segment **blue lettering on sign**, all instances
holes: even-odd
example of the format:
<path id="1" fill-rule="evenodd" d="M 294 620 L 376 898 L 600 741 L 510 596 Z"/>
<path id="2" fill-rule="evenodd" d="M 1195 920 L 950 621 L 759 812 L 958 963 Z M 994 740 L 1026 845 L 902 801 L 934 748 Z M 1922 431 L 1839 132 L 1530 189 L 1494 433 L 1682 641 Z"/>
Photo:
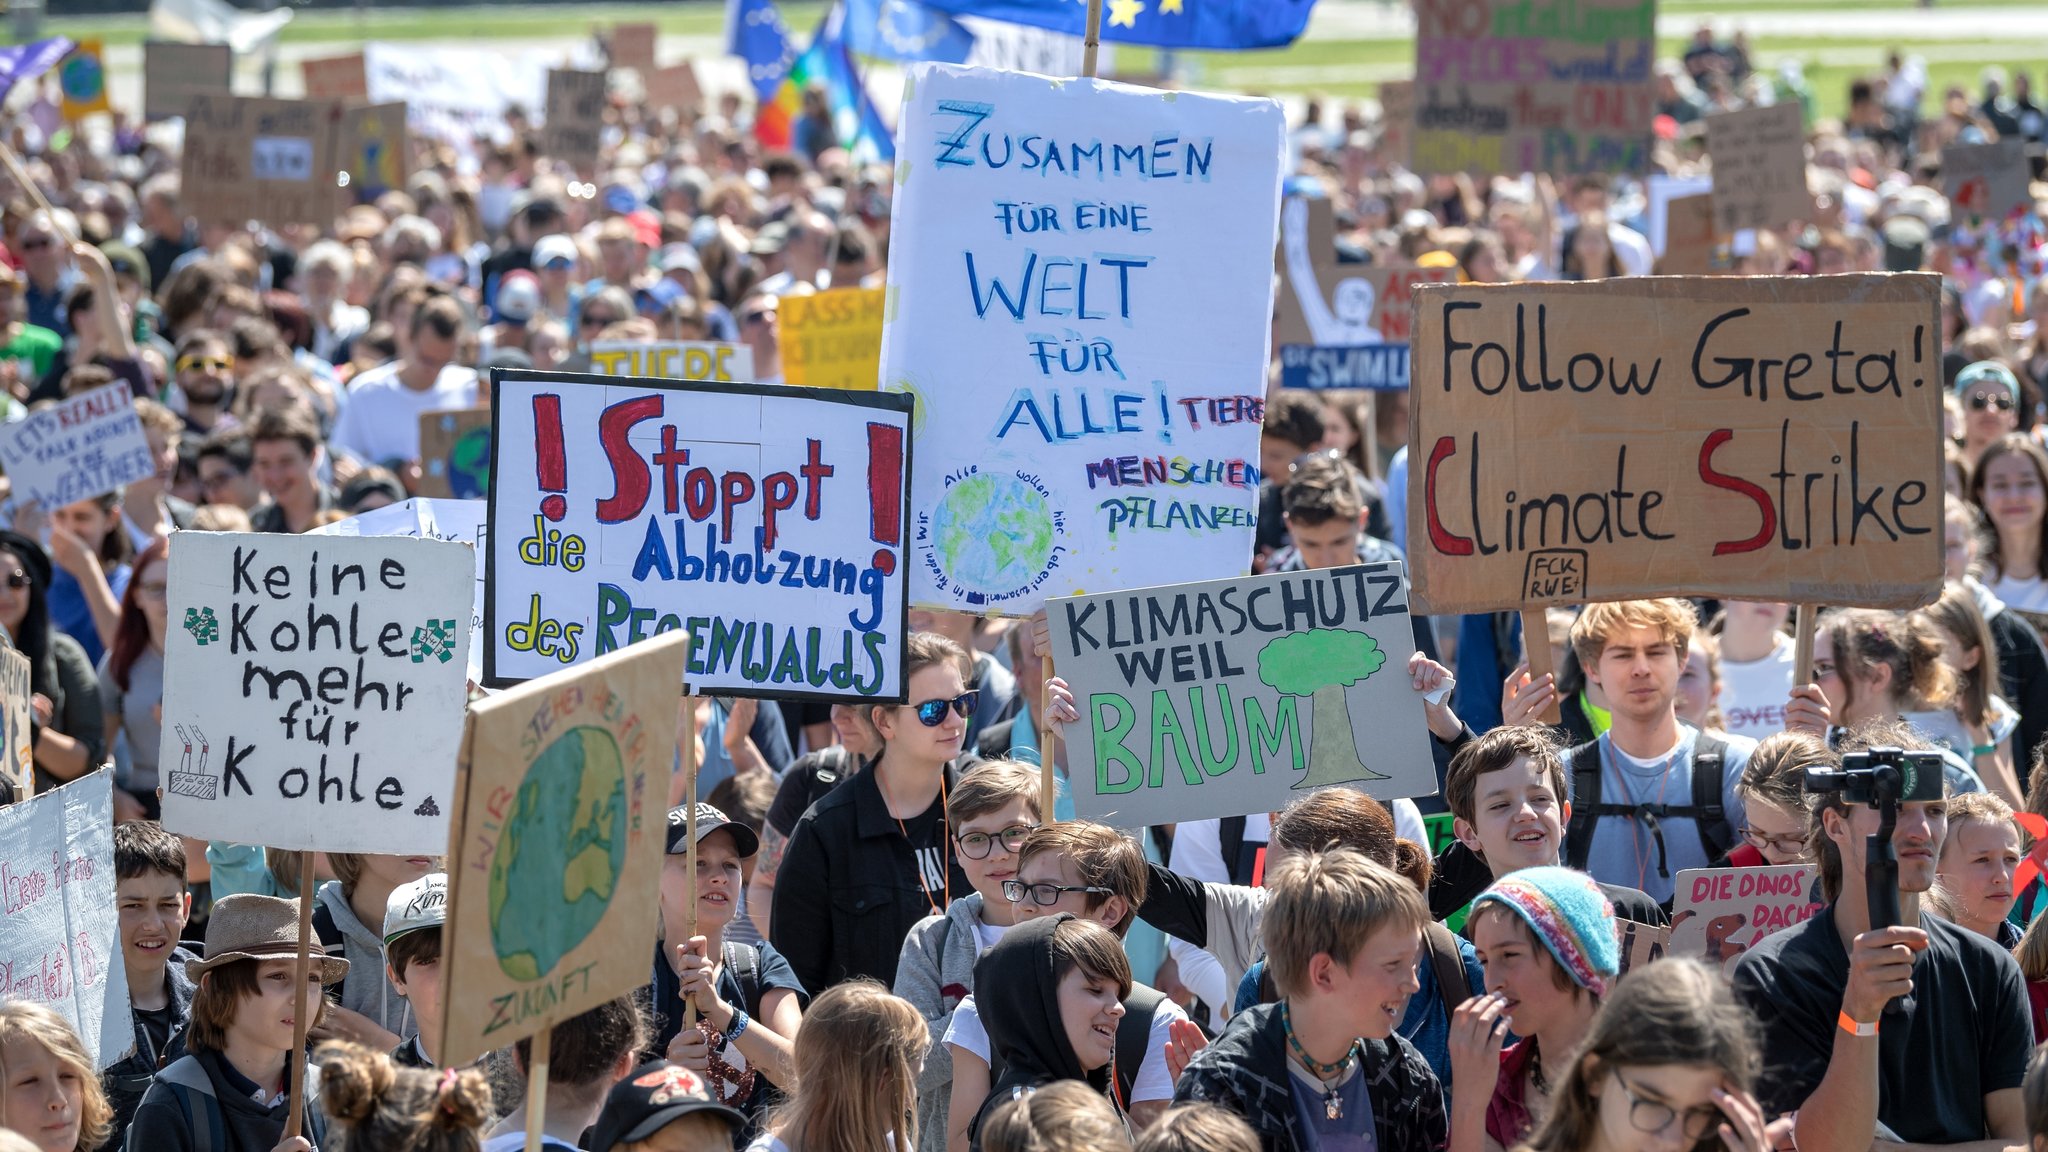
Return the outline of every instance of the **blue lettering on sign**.
<path id="1" fill-rule="evenodd" d="M 1385 343 L 1374 345 L 1348 346 L 1282 345 L 1282 387 L 1310 390 L 1349 389 L 1397 390 L 1409 387 L 1409 346 L 1404 343 Z"/>

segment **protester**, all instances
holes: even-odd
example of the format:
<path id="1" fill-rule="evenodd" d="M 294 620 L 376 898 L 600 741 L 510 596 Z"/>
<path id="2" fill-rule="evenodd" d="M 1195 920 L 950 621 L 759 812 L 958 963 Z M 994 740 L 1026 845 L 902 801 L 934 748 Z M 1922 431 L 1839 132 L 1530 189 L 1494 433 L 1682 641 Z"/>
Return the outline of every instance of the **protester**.
<path id="1" fill-rule="evenodd" d="M 612 1088 L 590 1134 L 589 1152 L 733 1152 L 735 1141 L 746 1122 L 746 1116 L 719 1102 L 702 1076 L 669 1061 L 655 1061 L 640 1066 Z"/>
<path id="2" fill-rule="evenodd" d="M 648 1025 L 642 1009 L 632 996 L 620 996 L 551 1027 L 540 1147 L 565 1152 L 577 1152 L 581 1138 L 598 1117 L 612 1087 L 631 1072 L 648 1041 Z M 482 1152 L 518 1152 L 528 1146 L 524 1113 L 515 1109 L 487 1132 Z M 524 1037 L 514 1046 L 516 1066 L 523 1077 L 532 1064 L 532 1039 Z"/>
<path id="3" fill-rule="evenodd" d="M 765 1120 L 764 1131 L 748 1145 L 747 1152 L 865 1152 L 875 1148 L 915 1148 L 917 1065 L 928 1044 L 928 1031 L 915 1009 L 871 980 L 854 978 L 825 991 L 810 1007 L 795 1047 L 797 1094 Z"/>
<path id="4" fill-rule="evenodd" d="M 96 679 L 90 662 L 78 642 L 52 627 L 46 602 L 53 569 L 47 555 L 34 540 L 17 531 L 0 531 L 0 627 L 31 663 L 31 686 L 34 693 L 31 745 L 34 754 L 36 792 L 43 792 L 83 775 L 101 764 L 105 736 Z"/>
<path id="5" fill-rule="evenodd" d="M 1946 709 L 1955 695 L 1956 671 L 1944 661 L 1941 634 L 1924 616 L 1867 609 L 1851 609 L 1832 612 L 1821 621 L 1814 645 L 1814 673 L 1836 719 L 1847 728 L 1903 722 L 1908 711 Z M 1945 773 L 1952 793 L 1980 791 L 1986 784 L 1961 755 L 1944 748 Z M 1998 791 L 2017 795 L 2017 781 L 2002 780 Z M 1988 753 L 1979 761 L 1996 774 L 1996 758 Z"/>
<path id="6" fill-rule="evenodd" d="M 1935 885 L 1930 891 L 1934 910 L 1949 922 L 1989 938 L 2010 953 L 2021 943 L 2022 930 L 2006 918 L 2015 904 L 2014 875 L 2021 861 L 2022 834 L 2009 805 L 1991 793 L 1972 793 L 1951 797 L 1947 805 L 1947 830 L 1938 859 Z"/>
<path id="7" fill-rule="evenodd" d="M 1724 606 L 1718 643 L 1720 689 L 1717 701 L 1728 733 L 1760 740 L 1783 730 L 1785 706 L 1794 684 L 1794 643 L 1785 631 L 1790 606 L 1780 603 L 1729 601 Z"/>
<path id="8" fill-rule="evenodd" d="M 976 986 L 988 990 L 984 1022 L 992 1053 L 991 1066 L 1001 1069 L 967 1129 L 971 1150 L 982 1152 L 981 1129 L 993 1109 L 1014 1096 L 1060 1081 L 1081 1081 L 1115 1107 L 1114 1082 L 1118 1027 L 1132 986 L 1128 962 L 1116 936 L 1095 921 L 1066 913 L 1034 918 L 1012 929 L 983 956 L 976 968 Z"/>
<path id="9" fill-rule="evenodd" d="M 2048 1035 L 2048 918 L 2037 916 L 2028 926 L 2013 955 L 2021 971 L 2027 989 L 2033 1037 Z"/>
<path id="10" fill-rule="evenodd" d="M 381 925 L 385 975 L 395 994 L 405 999 L 412 1029 L 388 1055 L 398 1067 L 425 1069 L 436 1068 L 443 1021 L 442 949 L 448 902 L 448 877 L 438 871 L 392 889 Z"/>
<path id="11" fill-rule="evenodd" d="M 409 1002 L 387 978 L 382 928 L 392 893 L 436 870 L 436 861 L 426 856 L 403 857 L 379 854 L 327 853 L 326 860 L 337 878 L 319 886 L 312 930 L 329 956 L 340 955 L 349 961 L 351 974 L 341 988 L 338 1004 L 325 1015 L 325 1029 L 318 1038 L 350 1040 L 389 1053 L 412 1031 Z"/>
<path id="12" fill-rule="evenodd" d="M 270 502 L 252 511 L 251 518 L 255 532 L 301 533 L 315 526 L 321 514 L 335 506 L 335 493 L 318 475 L 323 453 L 318 426 L 309 414 L 299 409 L 269 410 L 257 419 L 250 433 L 254 474 Z"/>
<path id="13" fill-rule="evenodd" d="M 168 622 L 168 539 L 155 542 L 136 559 L 135 577 L 128 582 L 121 601 L 119 621 L 110 646 L 98 669 L 98 690 L 104 721 L 103 748 L 125 747 L 127 770 L 117 784 L 144 818 L 155 819 L 159 811 L 159 750 L 162 734 L 160 711 L 164 686 L 164 647 Z"/>
<path id="14" fill-rule="evenodd" d="M 999 663 L 979 646 L 981 619 L 966 613 L 912 609 L 906 626 L 911 630 L 935 633 L 957 644 L 972 659 L 973 671 L 968 687 L 978 694 L 975 709 L 968 719 L 967 746 L 972 748 L 984 730 L 1013 716 L 1020 704 L 1017 682 L 1009 670 Z"/>
<path id="15" fill-rule="evenodd" d="M 1938 629 L 1943 641 L 1944 663 L 1956 673 L 1957 687 L 1949 708 L 1908 712 L 1904 718 L 1940 745 L 1970 758 L 1973 767 L 2009 804 L 2022 802 L 2019 792 L 2005 793 L 2004 787 L 2020 787 L 2011 737 L 2019 724 L 2019 715 L 1998 693 L 2003 684 L 1999 676 L 1997 644 L 1975 596 L 1967 586 L 1950 581 L 1937 601 L 1920 611 Z"/>
<path id="16" fill-rule="evenodd" d="M 705 799 L 712 807 L 727 814 L 729 820 L 760 838 L 767 827 L 767 815 L 778 792 L 779 782 L 773 775 L 763 772 L 751 772 L 729 777 L 710 790 Z M 736 909 L 725 930 L 726 939 L 759 947 L 766 939 L 756 926 L 751 907 L 752 879 L 759 856 L 758 852 L 740 859 L 742 884 L 736 899 Z"/>
<path id="17" fill-rule="evenodd" d="M 1992 529 L 1983 558 L 1985 585 L 2000 602 L 2027 616 L 2037 629 L 2048 616 L 2048 564 L 2048 532 L 2044 532 L 2044 520 L 2048 520 L 2048 452 L 2029 436 L 2009 432 L 1986 443 L 1974 463 L 1970 478 L 1970 500 L 1982 510 Z"/>
<path id="18" fill-rule="evenodd" d="M 1745 822 L 1739 831 L 1745 843 L 1729 854 L 1727 863 L 1734 867 L 1781 866 L 1811 861 L 1808 802 L 1803 783 L 1808 772 L 1839 770 L 1839 757 L 1820 737 L 1804 731 L 1787 731 L 1768 737 L 1759 744 L 1744 769 L 1738 789 L 1744 800 Z"/>
<path id="19" fill-rule="evenodd" d="M 184 843 L 151 820 L 118 823 L 113 830 L 116 907 L 119 915 L 121 956 L 134 1028 L 135 1051 L 106 1070 L 102 1079 L 113 1116 L 105 1145 L 119 1148 L 138 1105 L 176 1038 L 188 1024 L 195 987 L 186 970 L 189 962 L 199 958 L 179 945 L 191 910 L 191 894 L 186 887 L 186 852 Z"/>
<path id="20" fill-rule="evenodd" d="M 196 465 L 201 489 L 209 506 L 228 504 L 248 512 L 256 510 L 266 499 L 264 488 L 252 477 L 255 465 L 253 444 L 248 430 L 239 428 L 210 436 L 199 445 Z"/>
<path id="21" fill-rule="evenodd" d="M 1019 1093 L 992 1110 L 981 1130 L 982 1152 L 1130 1152 L 1130 1137 L 1111 1103 L 1080 1080 L 1060 1080 L 1027 1093 Z"/>
<path id="22" fill-rule="evenodd" d="M 1964 430 L 1960 445 L 1972 469 L 1981 472 L 1985 466 L 1987 449 L 2002 438 L 2020 428 L 2020 384 L 2010 368 L 1994 360 L 1983 360 L 1968 365 L 1956 376 L 1952 388 L 1965 407 Z"/>
<path id="23" fill-rule="evenodd" d="M 321 1048 L 320 1104 L 329 1121 L 330 1146 L 337 1152 L 480 1152 L 479 1130 L 491 1117 L 492 1093 L 482 1073 L 472 1070 L 437 1073 L 406 1066 L 381 1053 L 354 1044 L 336 1043 Z"/>
<path id="24" fill-rule="evenodd" d="M 94 1152 L 108 1138 L 112 1112 L 84 1044 L 68 1021 L 47 1005 L 18 1000 L 0 1004 L 0 1125 L 29 1138 L 40 1152 Z"/>
<path id="25" fill-rule="evenodd" d="M 130 579 L 133 549 L 120 521 L 118 493 L 112 493 L 59 506 L 49 512 L 49 552 L 56 565 L 49 590 L 51 623 L 77 642 L 95 666 L 113 641 L 120 614 L 119 602 Z"/>

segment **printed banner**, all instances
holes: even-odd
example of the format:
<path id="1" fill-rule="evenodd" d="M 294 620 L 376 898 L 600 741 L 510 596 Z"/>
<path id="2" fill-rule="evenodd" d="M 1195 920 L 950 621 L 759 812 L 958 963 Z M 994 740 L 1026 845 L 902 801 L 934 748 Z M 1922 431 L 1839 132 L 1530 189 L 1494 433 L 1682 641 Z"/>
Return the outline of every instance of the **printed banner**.
<path id="1" fill-rule="evenodd" d="M 1806 181 L 1805 130 L 1802 107 L 1796 99 L 1769 106 L 1748 108 L 1705 117 L 1708 152 L 1712 162 L 1713 205 L 1723 234 L 1745 229 L 1768 228 L 1813 218 L 1813 202 Z"/>
<path id="2" fill-rule="evenodd" d="M 689 637 L 674 633 L 479 701 L 470 711 L 463 734 L 453 836 L 448 843 L 449 907 L 443 933 L 444 1029 L 439 1050 L 441 1061 L 454 1068 L 646 984 L 657 935 L 657 908 L 666 834 L 664 799 L 674 761 L 677 696 Z"/>
<path id="3" fill-rule="evenodd" d="M 128 383 L 118 381 L 33 410 L 19 422 L 0 425 L 0 461 L 12 483 L 15 500 L 32 499 L 47 511 L 72 502 L 92 498 L 155 474 L 156 464 L 137 414 Z"/>
<path id="4" fill-rule="evenodd" d="M 0 999 L 41 1003 L 61 1013 L 74 1027 L 99 1071 L 121 1061 L 136 1048 L 119 935 L 113 850 L 112 772 L 103 769 L 39 796 L 0 809 L 0 906 L 4 906 L 6 932 L 0 932 Z"/>
<path id="5" fill-rule="evenodd" d="M 1656 0 L 1417 0 L 1416 126 L 1412 148 L 1414 169 L 1421 174 L 1620 173 L 1638 173 L 1648 167 L 1655 104 L 1651 78 L 1656 42 Z"/>
<path id="6" fill-rule="evenodd" d="M 661 633 L 685 629 L 697 638 L 687 673 L 690 692 L 783 698 L 901 700 L 906 606 L 904 496 L 909 476 L 911 400 L 906 396 L 769 386 L 500 371 L 493 376 L 493 453 L 484 680 L 494 687 L 541 676 Z"/>
<path id="7" fill-rule="evenodd" d="M 918 468 L 912 495 L 913 599 L 922 606 L 1008 616 L 1029 615 L 1049 597 L 1245 575 L 1257 518 L 1257 447 L 1271 343 L 1273 233 L 1277 226 L 1285 118 L 1276 102 L 932 65 L 911 68 L 903 105 L 882 362 L 883 389 L 915 395 Z"/>
<path id="8" fill-rule="evenodd" d="M 413 854 L 440 851 L 447 843 L 450 794 L 466 696 L 467 609 L 473 597 L 474 560 L 458 543 L 388 537 L 185 532 L 176 533 L 170 552 L 166 664 L 180 673 L 167 679 L 162 711 L 163 824 L 192 838 L 249 841 L 257 829 L 265 845 L 296 850 Z"/>
<path id="9" fill-rule="evenodd" d="M 32 726 L 33 710 L 32 665 L 26 655 L 11 646 L 0 650 L 0 772 L 13 782 L 17 798 L 26 798 L 34 793 Z"/>
<path id="10" fill-rule="evenodd" d="M 489 493 L 491 457 L 491 418 L 488 408 L 422 413 L 419 418 L 422 471 L 418 489 L 422 497 L 481 501 Z"/>
<path id="11" fill-rule="evenodd" d="M 781 351 L 785 381 L 792 385 L 868 391 L 876 390 L 879 374 L 885 291 L 884 287 L 838 289 L 812 295 L 788 295 L 780 300 Z"/>
<path id="12" fill-rule="evenodd" d="M 1071 727 L 1070 767 L 1076 815 L 1129 827 L 1275 811 L 1310 789 L 1346 784 L 1384 800 L 1435 793 L 1436 784 L 1422 703 L 1408 679 L 1413 635 L 1400 564 L 1379 564 L 1054 599 L 1048 604 L 1056 665 L 1074 689 L 1084 720 Z"/>
<path id="13" fill-rule="evenodd" d="M 1913 273 L 1815 277 L 1669 278 L 1515 285 L 1430 285 L 1417 289 L 1408 541 L 1415 601 L 1430 613 L 1457 614 L 1670 595 L 1899 608 L 1922 606 L 1938 595 L 1942 578 L 1939 277 Z"/>
<path id="14" fill-rule="evenodd" d="M 108 111 L 107 79 L 102 42 L 98 39 L 85 39 L 77 42 L 73 52 L 60 63 L 57 70 L 61 96 L 61 113 L 65 120 L 74 121 L 90 114 Z"/>
<path id="15" fill-rule="evenodd" d="M 360 52 L 337 57 L 300 60 L 305 99 L 315 101 L 331 101 L 354 102 L 368 99 L 366 54 Z"/>
<path id="16" fill-rule="evenodd" d="M 617 341 L 597 341 L 590 344 L 589 355 L 592 372 L 605 376 L 622 377 L 648 377 L 673 380 L 735 382 L 751 383 L 755 380 L 752 350 L 747 345 L 717 342 L 673 341 L 640 343 Z"/>
<path id="17" fill-rule="evenodd" d="M 206 221 L 238 228 L 252 219 L 274 224 L 295 223 L 330 226 L 335 214 L 335 144 L 337 123 L 329 107 L 315 102 L 203 95 L 193 97 L 185 111 L 186 135 L 181 168 L 183 202 Z"/>
<path id="18" fill-rule="evenodd" d="M 607 73 L 562 69 L 548 71 L 542 141 L 544 154 L 585 174 L 591 173 L 598 161 L 607 88 Z"/>
<path id="19" fill-rule="evenodd" d="M 1959 224 L 1967 223 L 1970 216 L 2000 220 L 2015 210 L 2032 207 L 2030 184 L 2032 169 L 2026 153 L 2027 141 L 2017 135 L 1984 145 L 1949 144 L 1939 151 L 1945 193 L 1951 202 Z"/>
<path id="20" fill-rule="evenodd" d="M 406 537 L 459 542 L 471 546 L 475 574 L 470 627 L 471 639 L 466 652 L 470 680 L 482 682 L 482 638 L 487 528 L 487 507 L 484 499 L 453 499 L 417 498 L 359 514 L 334 523 L 310 529 L 305 535 Z"/>
<path id="21" fill-rule="evenodd" d="M 230 92 L 233 60 L 232 49 L 226 44 L 188 44 L 150 40 L 144 44 L 144 91 L 145 117 L 152 121 L 182 116 L 191 98 L 203 94 L 225 96 Z"/>
<path id="22" fill-rule="evenodd" d="M 1769 935 L 1804 922 L 1827 904 L 1821 893 L 1817 864 L 1683 870 L 1677 875 L 1669 946 L 1672 953 L 1699 957 L 1718 964 L 1738 956 Z"/>

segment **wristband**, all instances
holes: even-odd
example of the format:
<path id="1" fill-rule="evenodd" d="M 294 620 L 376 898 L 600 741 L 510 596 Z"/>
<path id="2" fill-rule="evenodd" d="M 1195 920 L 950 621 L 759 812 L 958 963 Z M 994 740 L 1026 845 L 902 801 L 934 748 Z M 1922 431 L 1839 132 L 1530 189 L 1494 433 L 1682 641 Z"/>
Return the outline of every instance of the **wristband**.
<path id="1" fill-rule="evenodd" d="M 1987 744 L 1985 745 L 1973 745 L 1972 750 L 1972 754 L 1973 758 L 1978 757 L 1991 756 L 1996 754 L 1998 750 L 1997 745 L 1993 744 Z"/>
<path id="2" fill-rule="evenodd" d="M 732 1011 L 732 1017 L 725 1036 L 725 1043 L 734 1044 L 745 1033 L 751 1021 L 745 1012 L 735 1007 Z"/>
<path id="3" fill-rule="evenodd" d="M 1859 1038 L 1874 1038 L 1878 1036 L 1878 1026 L 1876 1022 L 1862 1023 L 1855 1020 L 1844 1010 L 1839 1014 L 1838 1025 L 1841 1030 Z"/>

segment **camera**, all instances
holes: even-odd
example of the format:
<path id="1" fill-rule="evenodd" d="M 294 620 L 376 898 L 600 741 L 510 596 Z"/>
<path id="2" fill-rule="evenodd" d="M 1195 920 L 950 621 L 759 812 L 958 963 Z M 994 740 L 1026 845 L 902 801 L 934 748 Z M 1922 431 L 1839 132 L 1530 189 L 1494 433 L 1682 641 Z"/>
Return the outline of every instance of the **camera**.
<path id="1" fill-rule="evenodd" d="M 1841 770 L 1809 769 L 1804 774 L 1803 790 L 1809 794 L 1841 793 L 1843 801 L 1851 805 L 1881 806 L 1887 799 L 1900 803 L 1939 801 L 1944 797 L 1944 755 L 1938 751 L 1908 751 L 1895 747 L 1879 747 L 1843 756 Z"/>

